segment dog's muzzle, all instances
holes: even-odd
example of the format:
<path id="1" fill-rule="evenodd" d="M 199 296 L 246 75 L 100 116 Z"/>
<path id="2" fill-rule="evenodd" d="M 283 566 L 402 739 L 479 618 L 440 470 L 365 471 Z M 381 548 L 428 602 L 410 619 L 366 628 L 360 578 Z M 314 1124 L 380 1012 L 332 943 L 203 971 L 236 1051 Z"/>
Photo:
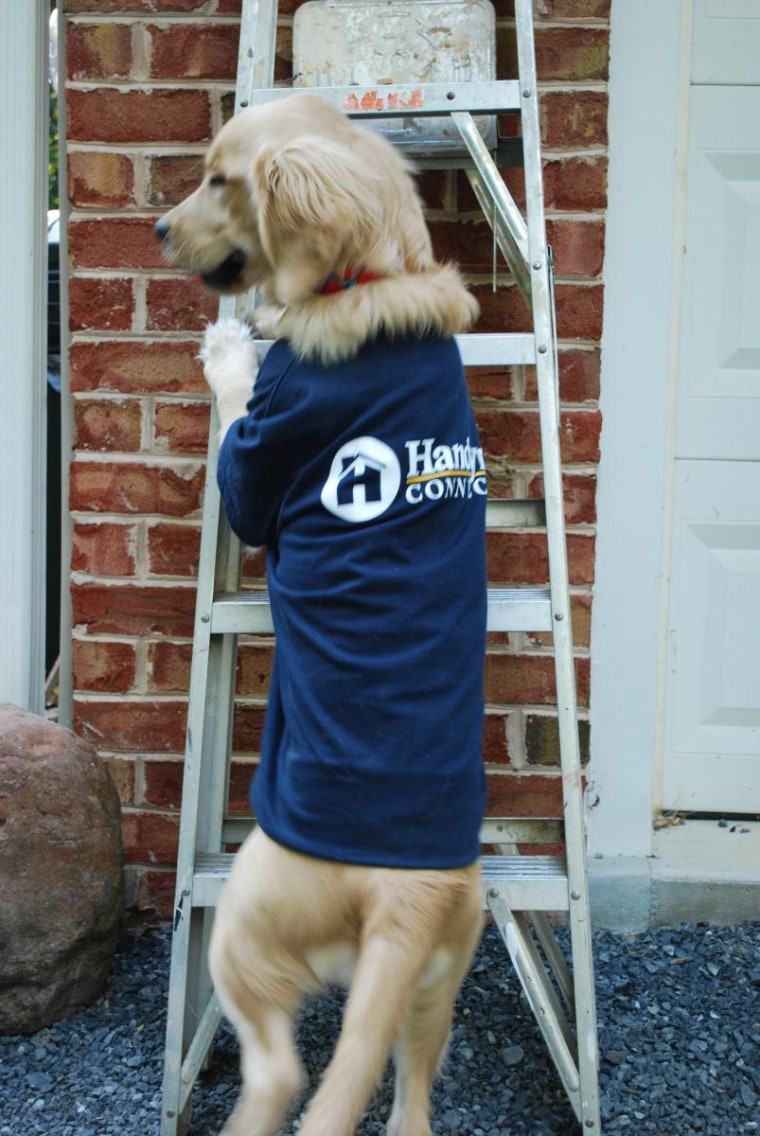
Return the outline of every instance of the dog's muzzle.
<path id="1" fill-rule="evenodd" d="M 214 269 L 200 274 L 202 280 L 209 287 L 216 290 L 223 290 L 232 286 L 237 283 L 246 265 L 246 255 L 241 249 L 236 249 Z"/>
<path id="2" fill-rule="evenodd" d="M 222 262 L 211 270 L 197 272 L 201 279 L 209 288 L 219 291 L 223 291 L 236 285 L 245 267 L 247 258 L 245 252 L 241 249 L 234 249 Z M 157 237 L 162 244 L 167 255 L 171 258 L 172 249 L 171 242 L 171 226 L 164 217 L 155 223 L 154 230 Z"/>

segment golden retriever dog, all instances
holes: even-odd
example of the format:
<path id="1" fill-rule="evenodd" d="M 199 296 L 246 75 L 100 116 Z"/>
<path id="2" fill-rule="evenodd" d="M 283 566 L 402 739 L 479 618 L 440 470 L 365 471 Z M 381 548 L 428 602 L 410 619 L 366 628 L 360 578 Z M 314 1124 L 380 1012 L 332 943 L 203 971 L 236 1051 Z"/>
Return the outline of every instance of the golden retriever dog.
<path id="1" fill-rule="evenodd" d="M 206 376 L 217 400 L 222 436 L 217 475 L 230 524 L 245 543 L 265 546 L 276 647 L 261 754 L 250 795 L 258 826 L 238 853 L 216 911 L 209 963 L 218 996 L 240 1039 L 243 1085 L 223 1136 L 269 1136 L 277 1131 L 304 1085 L 292 1020 L 304 998 L 333 983 L 349 989 L 340 1037 L 329 1066 L 300 1119 L 300 1136 L 351 1136 L 393 1055 L 396 1073 L 388 1136 L 430 1136 L 430 1089 L 450 1031 L 454 1002 L 479 938 L 482 921 L 478 857 L 485 782 L 480 746 L 485 638 L 485 469 L 455 336 L 473 324 L 478 309 L 454 267 L 436 262 L 410 168 L 388 142 L 314 94 L 300 93 L 242 112 L 225 125 L 209 149 L 202 185 L 155 226 L 171 261 L 222 293 L 255 290 L 262 302 L 250 319 L 274 343 L 258 366 L 256 344 L 244 323 L 228 319 L 208 327 L 202 352 Z"/>

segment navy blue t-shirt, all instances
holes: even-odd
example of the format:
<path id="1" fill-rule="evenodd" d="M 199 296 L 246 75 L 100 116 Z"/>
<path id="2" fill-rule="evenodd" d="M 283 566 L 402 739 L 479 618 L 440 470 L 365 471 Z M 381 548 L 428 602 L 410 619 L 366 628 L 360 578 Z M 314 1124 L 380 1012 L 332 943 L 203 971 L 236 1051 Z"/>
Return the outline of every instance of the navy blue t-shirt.
<path id="1" fill-rule="evenodd" d="M 260 762 L 250 799 L 258 822 L 273 839 L 300 852 L 341 862 L 403 868 L 454 868 L 471 863 L 479 854 L 478 834 L 485 803 L 485 780 L 481 752 L 486 610 L 485 523 L 486 481 L 483 459 L 458 349 L 454 340 L 429 339 L 371 342 L 353 360 L 327 366 L 298 359 L 286 341 L 276 342 L 264 359 L 246 415 L 229 429 L 220 452 L 217 476 L 230 525 L 244 543 L 267 546 L 267 570 L 276 648 Z"/>

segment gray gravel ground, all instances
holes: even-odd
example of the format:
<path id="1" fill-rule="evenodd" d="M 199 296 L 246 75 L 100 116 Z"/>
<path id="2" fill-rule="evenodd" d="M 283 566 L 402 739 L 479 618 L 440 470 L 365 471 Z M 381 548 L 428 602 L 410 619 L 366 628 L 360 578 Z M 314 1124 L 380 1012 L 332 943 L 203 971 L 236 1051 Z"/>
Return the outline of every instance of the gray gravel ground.
<path id="1" fill-rule="evenodd" d="M 603 1127 L 604 1136 L 692 1136 L 738 1136 L 760 1132 L 760 922 L 727 928 L 692 925 L 630 937 L 598 932 L 595 942 Z M 169 943 L 165 932 L 151 931 L 141 937 L 127 936 L 121 942 L 106 993 L 92 1008 L 32 1037 L 0 1038 L 0 1136 L 157 1136 Z M 447 1066 L 436 1086 L 434 1131 L 439 1136 L 571 1136 L 578 1129 L 496 931 L 488 927 L 472 971 L 462 991 Z M 238 1087 L 235 1040 L 225 1029 L 217 1040 L 215 1063 L 196 1089 L 191 1136 L 211 1136 L 219 1131 Z M 342 995 L 332 994 L 308 1007 L 301 1023 L 299 1039 L 314 1084 L 332 1048 L 339 1024 Z M 387 1077 L 361 1129 L 362 1136 L 380 1136 L 390 1100 L 390 1081 Z"/>

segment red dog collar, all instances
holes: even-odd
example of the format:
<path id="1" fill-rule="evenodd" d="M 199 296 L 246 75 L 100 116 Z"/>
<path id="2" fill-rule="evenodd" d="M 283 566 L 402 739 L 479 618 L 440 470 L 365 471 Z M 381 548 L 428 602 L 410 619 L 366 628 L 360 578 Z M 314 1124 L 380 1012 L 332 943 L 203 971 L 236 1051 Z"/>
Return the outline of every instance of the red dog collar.
<path id="1" fill-rule="evenodd" d="M 383 278 L 377 274 L 362 269 L 356 270 L 348 267 L 342 278 L 335 275 L 330 275 L 319 290 L 319 294 L 334 294 L 361 284 L 374 281 Z"/>

